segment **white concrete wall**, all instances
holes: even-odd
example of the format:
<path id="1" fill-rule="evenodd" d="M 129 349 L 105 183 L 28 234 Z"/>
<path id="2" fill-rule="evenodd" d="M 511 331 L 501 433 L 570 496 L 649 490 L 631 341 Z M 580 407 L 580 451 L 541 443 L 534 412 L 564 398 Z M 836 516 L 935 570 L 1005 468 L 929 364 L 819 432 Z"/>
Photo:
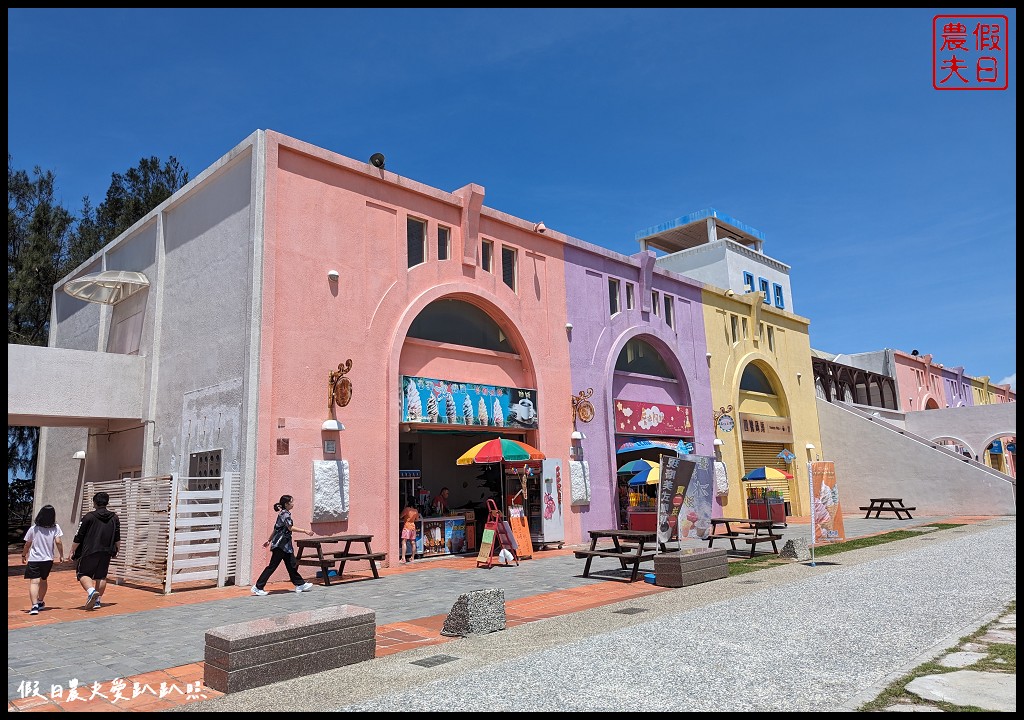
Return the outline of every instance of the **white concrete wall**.
<path id="1" fill-rule="evenodd" d="M 1000 437 L 1016 437 L 1016 403 L 998 403 L 993 405 L 970 406 L 906 413 L 906 427 L 908 431 L 932 440 L 938 438 L 954 438 L 971 449 L 975 456 L 982 457 L 989 442 Z"/>
<path id="2" fill-rule="evenodd" d="M 942 515 L 1015 515 L 1015 485 L 997 473 L 987 471 L 953 455 L 908 438 L 883 421 L 871 421 L 841 407 L 818 399 L 818 411 L 822 442 L 829 454 L 821 459 L 835 461 L 843 512 L 854 513 L 872 497 L 902 497 L 908 506 L 917 506 L 915 516 Z"/>
<path id="3" fill-rule="evenodd" d="M 746 292 L 742 274 L 747 271 L 753 275 L 755 292 L 760 290 L 759 279 L 764 277 L 769 283 L 769 293 L 772 307 L 774 307 L 774 284 L 782 285 L 785 310 L 794 313 L 788 266 L 730 240 L 719 241 L 660 257 L 657 261 L 658 266 L 693 279 L 742 294 Z"/>

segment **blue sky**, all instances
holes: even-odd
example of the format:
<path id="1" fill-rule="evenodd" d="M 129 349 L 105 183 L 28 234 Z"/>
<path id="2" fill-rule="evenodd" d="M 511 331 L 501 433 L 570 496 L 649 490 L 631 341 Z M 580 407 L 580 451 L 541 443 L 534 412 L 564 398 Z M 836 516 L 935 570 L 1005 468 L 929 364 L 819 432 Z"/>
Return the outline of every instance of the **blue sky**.
<path id="1" fill-rule="evenodd" d="M 958 11 L 1009 16 L 1009 90 L 947 93 L 932 88 L 932 17 L 958 10 L 405 10 L 8 10 L 9 151 L 18 170 L 38 166 L 55 172 L 61 201 L 76 213 L 85 194 L 99 204 L 114 172 L 124 172 L 145 156 L 177 157 L 194 177 L 256 129 L 272 129 L 359 160 L 382 151 L 390 171 L 447 191 L 473 182 L 485 186 L 487 206 L 629 255 L 637 250 L 635 232 L 711 206 L 766 233 L 765 253 L 790 265 L 795 312 L 809 318 L 812 347 L 839 354 L 890 348 L 933 354 L 936 361 L 1000 382 L 1016 374 L 1016 20 L 1014 9 Z"/>

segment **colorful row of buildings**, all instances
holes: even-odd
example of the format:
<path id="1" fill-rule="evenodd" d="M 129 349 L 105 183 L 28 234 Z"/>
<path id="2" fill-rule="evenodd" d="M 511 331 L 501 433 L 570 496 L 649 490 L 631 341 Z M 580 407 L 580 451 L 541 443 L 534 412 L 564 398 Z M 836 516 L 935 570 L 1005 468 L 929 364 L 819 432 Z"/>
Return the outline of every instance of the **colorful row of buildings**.
<path id="1" fill-rule="evenodd" d="M 891 350 L 839 357 L 811 349 L 808 318 L 797 313 L 788 265 L 764 253 L 764 234 L 711 208 L 636 233 L 638 252 L 626 256 L 486 206 L 484 188 L 473 183 L 449 192 L 412 181 L 374 163 L 353 160 L 272 131 L 258 130 L 55 287 L 49 348 L 9 347 L 9 423 L 42 426 L 35 503 L 53 503 L 66 523 L 74 521 L 93 489 L 110 489 L 137 520 L 136 561 L 168 579 L 249 581 L 265 562 L 257 549 L 269 533 L 278 496 L 294 495 L 296 521 L 320 534 L 369 533 L 394 558 L 403 496 L 449 489 L 451 506 L 473 510 L 495 495 L 506 512 L 515 500 L 511 478 L 494 486 L 485 467 L 456 465 L 457 458 L 478 442 L 498 437 L 522 440 L 558 462 L 545 466 L 547 510 L 560 515 L 559 542 L 582 543 L 588 531 L 624 523 L 632 488 L 619 469 L 624 461 L 680 451 L 720 461 L 722 472 L 700 503 L 704 514 L 746 517 L 750 491 L 772 490 L 792 516 L 809 513 L 807 461 L 832 458 L 851 502 L 874 489 L 862 464 L 931 496 L 937 513 L 970 496 L 965 507 L 1012 513 L 1015 470 L 1015 415 L 972 414 L 967 433 L 953 417 L 931 438 L 912 432 L 912 411 L 1013 403 L 1015 392 L 932 362 L 930 356 Z M 740 479 L 755 467 L 779 468 L 793 477 L 782 481 Z M 881 430 L 883 440 L 849 455 L 849 447 Z M 928 489 L 938 474 L 949 487 L 940 494 Z M 929 499 L 913 497 L 927 515 Z"/>

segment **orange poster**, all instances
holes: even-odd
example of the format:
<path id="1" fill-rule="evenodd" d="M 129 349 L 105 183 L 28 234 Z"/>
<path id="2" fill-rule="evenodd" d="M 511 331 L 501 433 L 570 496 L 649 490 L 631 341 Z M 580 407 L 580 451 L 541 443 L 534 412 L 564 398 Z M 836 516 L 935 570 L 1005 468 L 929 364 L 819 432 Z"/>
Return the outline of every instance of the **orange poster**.
<path id="1" fill-rule="evenodd" d="M 512 535 L 518 545 L 517 552 L 519 559 L 528 559 L 532 558 L 532 543 L 530 531 L 522 506 L 518 505 L 509 505 L 509 523 Z"/>
<path id="2" fill-rule="evenodd" d="M 845 531 L 840 506 L 834 462 L 829 461 L 808 462 L 811 481 L 812 501 L 811 518 L 813 545 L 827 544 L 845 541 Z"/>

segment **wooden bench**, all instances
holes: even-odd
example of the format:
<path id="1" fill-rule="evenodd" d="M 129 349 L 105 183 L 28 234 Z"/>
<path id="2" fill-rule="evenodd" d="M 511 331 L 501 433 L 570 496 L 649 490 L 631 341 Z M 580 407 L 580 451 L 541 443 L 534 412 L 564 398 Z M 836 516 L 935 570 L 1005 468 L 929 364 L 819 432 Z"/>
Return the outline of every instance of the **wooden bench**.
<path id="1" fill-rule="evenodd" d="M 782 535 L 772 531 L 778 527 L 773 521 L 765 519 L 719 518 L 712 518 L 711 522 L 713 531 L 723 524 L 725 528 L 725 533 L 713 533 L 708 536 L 708 548 L 712 548 L 715 540 L 728 540 L 733 551 L 737 551 L 736 542 L 741 540 L 750 546 L 750 557 L 754 556 L 757 543 L 771 542 L 774 554 L 780 554 L 775 541 L 782 540 Z M 750 527 L 734 529 L 732 524 L 744 524 Z"/>
<path id="2" fill-rule="evenodd" d="M 865 511 L 865 519 L 869 519 L 873 511 L 875 513 L 874 518 L 879 519 L 881 512 L 893 512 L 897 519 L 913 519 L 910 511 L 916 511 L 916 506 L 905 506 L 902 498 L 870 498 L 869 502 L 869 506 L 860 506 L 860 510 Z"/>
<path id="3" fill-rule="evenodd" d="M 386 560 L 387 552 L 374 552 L 370 547 L 372 535 L 339 535 L 326 537 L 301 539 L 296 541 L 299 551 L 296 559 L 298 565 L 320 567 L 325 586 L 331 585 L 330 574 L 332 564 L 338 563 L 337 578 L 341 580 L 346 562 L 364 560 L 369 562 L 374 579 L 380 578 L 376 562 Z M 336 551 L 324 550 L 325 545 L 344 543 L 344 549 Z M 353 543 L 361 543 L 364 547 L 364 551 L 350 549 Z M 307 549 L 315 551 L 315 557 L 302 558 Z"/>
<path id="4" fill-rule="evenodd" d="M 657 542 L 656 532 L 620 530 L 591 530 L 591 547 L 587 550 L 578 550 L 573 552 L 577 559 L 586 559 L 583 576 L 588 578 L 593 558 L 613 558 L 618 560 L 622 569 L 627 570 L 632 564 L 632 573 L 626 582 L 636 582 L 640 563 L 652 560 L 656 553 L 653 549 L 645 550 L 645 544 Z M 597 547 L 598 539 L 607 538 L 612 540 L 613 547 Z"/>
<path id="5" fill-rule="evenodd" d="M 233 693 L 373 659 L 375 655 L 376 616 L 373 610 L 352 605 L 339 605 L 253 620 L 212 628 L 205 633 L 204 683 L 210 687 L 224 693 Z"/>

